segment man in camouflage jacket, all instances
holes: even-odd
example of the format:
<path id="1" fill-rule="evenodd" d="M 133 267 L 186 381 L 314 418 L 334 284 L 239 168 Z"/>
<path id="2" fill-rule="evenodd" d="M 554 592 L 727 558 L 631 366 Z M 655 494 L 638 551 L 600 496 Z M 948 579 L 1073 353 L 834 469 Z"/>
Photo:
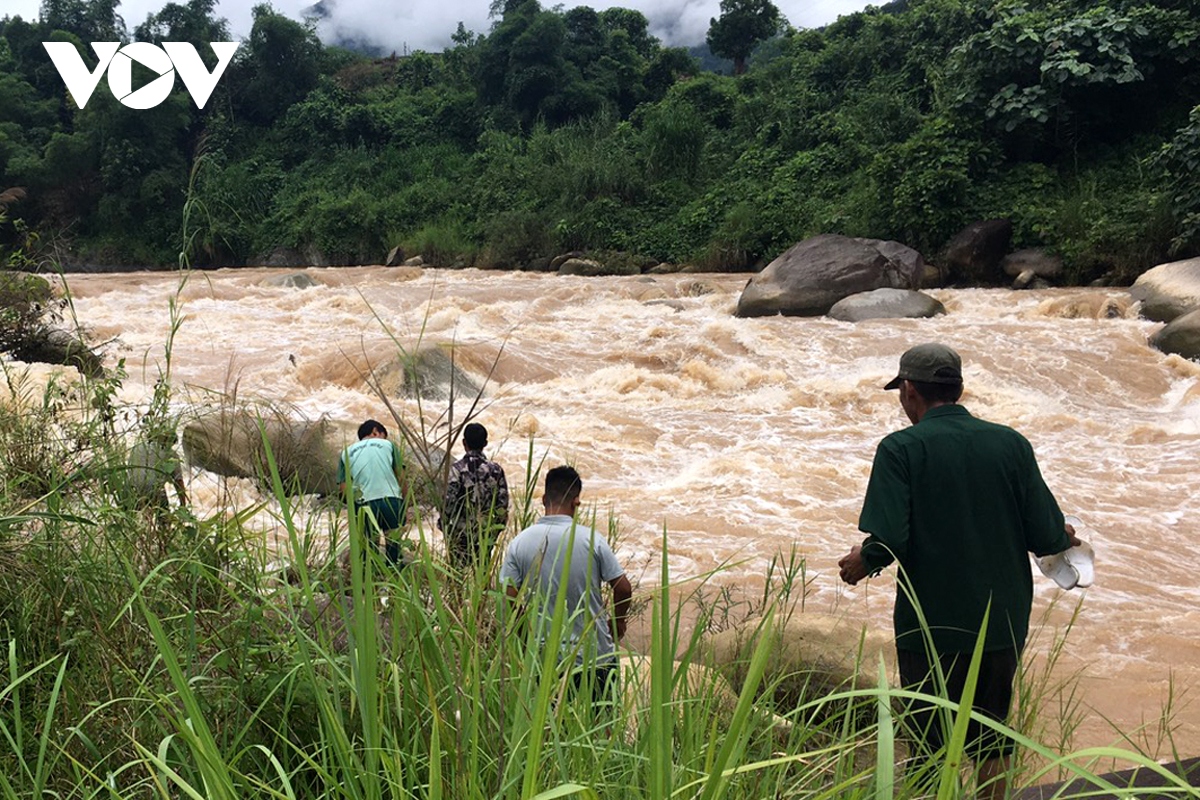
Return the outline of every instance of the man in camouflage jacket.
<path id="1" fill-rule="evenodd" d="M 453 464 L 450 470 L 440 526 L 445 536 L 449 560 L 455 568 L 464 569 L 477 562 L 485 565 L 489 560 L 492 547 L 507 523 L 509 497 L 505 473 L 501 466 L 484 455 L 483 450 L 488 442 L 488 433 L 485 427 L 477 423 L 465 425 L 463 436 L 465 455 Z"/>

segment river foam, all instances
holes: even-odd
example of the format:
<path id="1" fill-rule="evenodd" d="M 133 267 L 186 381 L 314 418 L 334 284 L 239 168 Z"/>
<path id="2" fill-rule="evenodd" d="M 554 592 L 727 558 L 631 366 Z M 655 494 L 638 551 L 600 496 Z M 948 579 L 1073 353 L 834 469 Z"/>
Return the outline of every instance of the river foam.
<path id="1" fill-rule="evenodd" d="M 845 323 L 822 318 L 736 319 L 731 315 L 745 276 L 567 277 L 541 274 L 370 268 L 305 270 L 319 286 L 293 290 L 263 284 L 284 270 L 221 270 L 192 275 L 181 290 L 178 274 L 70 276 L 77 315 L 104 338 L 114 338 L 108 358 L 125 357 L 131 372 L 123 398 L 144 400 L 162 366 L 172 295 L 184 319 L 173 341 L 172 375 L 182 404 L 203 405 L 222 392 L 286 403 L 306 412 L 355 421 L 387 413 L 367 378 L 396 358 L 397 346 L 452 348 L 456 364 L 487 389 L 481 419 L 492 431 L 491 453 L 519 475 L 530 444 L 551 463 L 571 461 L 585 477 L 585 499 L 619 518 L 620 554 L 645 587 L 655 583 L 663 526 L 669 531 L 671 575 L 681 578 L 734 563 L 724 580 L 754 588 L 770 559 L 795 547 L 806 560 L 810 607 L 861 616 L 886 631 L 894 586 L 889 576 L 853 590 L 837 581 L 836 559 L 857 539 L 856 521 L 875 445 L 882 436 L 906 423 L 893 394 L 882 390 L 904 348 L 921 341 L 941 340 L 957 348 L 965 358 L 966 404 L 978 416 L 1014 426 L 1032 441 L 1047 480 L 1066 511 L 1084 518 L 1097 554 L 1097 583 L 1085 592 L 1064 594 L 1038 576 L 1036 613 L 1049 613 L 1049 635 L 1069 624 L 1074 601 L 1084 600 L 1059 669 L 1081 671 L 1084 700 L 1094 711 L 1076 744 L 1098 744 L 1116 740 L 1101 714 L 1129 731 L 1155 716 L 1168 695 L 1200 681 L 1200 590 L 1196 482 L 1200 435 L 1200 366 L 1156 352 L 1145 343 L 1157 325 L 1133 317 L 1119 290 L 933 290 L 951 313 L 935 319 Z M 1175 735 L 1185 755 L 1200 753 L 1200 706 L 1178 710 Z M 215 503 L 231 491 L 247 504 L 257 499 L 253 485 L 230 486 L 194 472 L 198 499 Z M 432 426 L 445 408 L 427 401 L 421 406 Z M 417 415 L 417 405 L 398 396 L 391 401 L 407 416 Z M 278 535 L 264 514 L 264 536 Z"/>

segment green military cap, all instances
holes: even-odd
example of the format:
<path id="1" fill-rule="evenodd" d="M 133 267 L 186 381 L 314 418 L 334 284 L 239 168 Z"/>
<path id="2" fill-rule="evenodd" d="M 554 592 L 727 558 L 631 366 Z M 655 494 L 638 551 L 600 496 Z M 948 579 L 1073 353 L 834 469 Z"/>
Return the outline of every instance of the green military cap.
<path id="1" fill-rule="evenodd" d="M 961 359 L 958 353 L 948 346 L 938 343 L 926 343 L 912 347 L 901 356 L 898 374 L 884 388 L 889 390 L 898 388 L 903 380 L 939 384 L 957 384 L 962 383 Z"/>

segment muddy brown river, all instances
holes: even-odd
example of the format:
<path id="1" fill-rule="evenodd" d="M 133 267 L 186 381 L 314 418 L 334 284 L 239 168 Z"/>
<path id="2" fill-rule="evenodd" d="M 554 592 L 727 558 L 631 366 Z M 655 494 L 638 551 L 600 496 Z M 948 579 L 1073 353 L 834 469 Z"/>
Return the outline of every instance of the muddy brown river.
<path id="1" fill-rule="evenodd" d="M 890 573 L 853 589 L 838 582 L 836 560 L 858 538 L 856 521 L 875 445 L 882 436 L 906 423 L 894 393 L 882 391 L 902 351 L 919 341 L 943 340 L 963 354 L 967 407 L 978 416 L 1013 426 L 1028 436 L 1063 510 L 1083 518 L 1097 557 L 1095 585 L 1066 593 L 1037 575 L 1034 617 L 1047 620 L 1030 647 L 1035 665 L 1080 607 L 1053 677 L 1076 682 L 1082 720 L 1073 747 L 1133 741 L 1159 756 L 1171 753 L 1160 719 L 1167 705 L 1172 712 L 1166 729 L 1181 756 L 1200 755 L 1200 502 L 1196 494 L 1200 449 L 1200 365 L 1161 354 L 1145 343 L 1156 325 L 1129 315 L 1109 318 L 1101 307 L 1125 308 L 1124 290 L 931 290 L 950 311 L 944 318 L 846 323 L 817 318 L 736 319 L 731 314 L 746 276 L 695 275 L 608 278 L 371 267 L 305 270 L 318 284 L 301 290 L 264 284 L 292 270 L 240 269 L 180 275 L 155 273 L 68 277 L 77 315 L 130 370 L 122 398 L 143 403 L 163 364 L 173 296 L 182 319 L 172 349 L 172 377 L 180 412 L 186 416 L 223 393 L 289 403 L 303 413 L 356 421 L 389 413 L 363 376 L 394 358 L 397 348 L 454 344 L 457 361 L 476 382 L 491 373 L 480 418 L 492 432 L 490 451 L 519 483 L 531 439 L 537 459 L 575 464 L 585 479 L 585 500 L 619 520 L 618 555 L 644 589 L 657 583 L 662 530 L 668 530 L 670 571 L 679 580 L 727 565 L 716 581 L 755 588 L 772 557 L 795 547 L 805 560 L 809 586 L 804 608 L 848 614 L 887 632 L 895 586 Z M 259 500 L 253 485 L 189 470 L 190 491 L 201 509 Z M 446 410 L 444 402 L 392 400 L 410 421 L 422 412 L 432 430 Z M 255 517 L 267 541 L 278 534 L 272 514 Z"/>

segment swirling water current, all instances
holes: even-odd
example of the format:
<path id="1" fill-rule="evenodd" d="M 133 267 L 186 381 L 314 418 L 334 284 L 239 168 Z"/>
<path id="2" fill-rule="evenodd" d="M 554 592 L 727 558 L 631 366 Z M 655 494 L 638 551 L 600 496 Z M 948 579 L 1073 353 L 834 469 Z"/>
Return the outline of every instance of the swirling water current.
<path id="1" fill-rule="evenodd" d="M 478 382 L 489 376 L 481 419 L 491 430 L 489 453 L 520 479 L 531 440 L 548 465 L 569 461 L 584 475 L 586 501 L 619 519 L 618 554 L 640 586 L 655 585 L 664 526 L 672 578 L 682 579 L 730 564 L 718 580 L 754 587 L 773 556 L 795 549 L 806 562 L 807 608 L 847 614 L 888 632 L 895 585 L 890 573 L 853 589 L 838 582 L 836 560 L 860 537 L 855 527 L 875 443 L 906 422 L 894 394 L 882 390 L 903 350 L 919 341 L 943 340 L 964 357 L 965 405 L 976 415 L 1017 428 L 1032 441 L 1045 478 L 1066 512 L 1081 516 L 1097 555 L 1095 586 L 1065 594 L 1038 574 L 1034 616 L 1046 621 L 1029 654 L 1036 664 L 1082 604 L 1053 672 L 1058 679 L 1077 675 L 1083 720 L 1073 746 L 1119 743 L 1120 731 L 1137 741 L 1158 741 L 1157 720 L 1169 703 L 1175 743 L 1183 756 L 1200 755 L 1200 504 L 1196 492 L 1200 450 L 1200 365 L 1160 353 L 1145 343 L 1156 323 L 1096 312 L 1107 302 L 1125 308 L 1121 289 L 930 290 L 949 310 L 937 319 L 845 323 L 823 318 L 737 319 L 731 314 L 746 276 L 711 275 L 587 278 L 542 274 L 367 267 L 304 270 L 318 285 L 301 290 L 266 283 L 293 270 L 233 269 L 190 274 L 143 273 L 69 276 L 76 315 L 106 347 L 110 362 L 123 356 L 129 373 L 121 399 L 144 403 L 164 362 L 174 297 L 181 323 L 172 341 L 171 376 L 183 414 L 223 394 L 289 404 L 303 413 L 356 421 L 389 413 L 364 376 L 406 347 L 454 344 L 456 361 Z M 215 507 L 231 486 L 208 473 L 188 471 L 194 502 Z M 446 404 L 425 400 L 420 408 L 433 425 Z M 393 398 L 401 415 L 417 415 L 416 403 Z M 236 489 L 247 503 L 260 499 L 246 481 Z M 267 513 L 260 516 L 266 538 L 278 536 Z"/>

